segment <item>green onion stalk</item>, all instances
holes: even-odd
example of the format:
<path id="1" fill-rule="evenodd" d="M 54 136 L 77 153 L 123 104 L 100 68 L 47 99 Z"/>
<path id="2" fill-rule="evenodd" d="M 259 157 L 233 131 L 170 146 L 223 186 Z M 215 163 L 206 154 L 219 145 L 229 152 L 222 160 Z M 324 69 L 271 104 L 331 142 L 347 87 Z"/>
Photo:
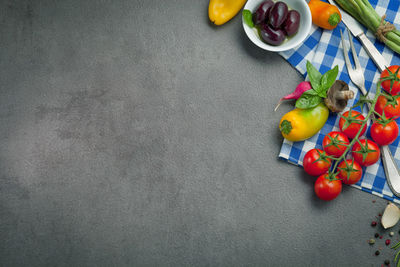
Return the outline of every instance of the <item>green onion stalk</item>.
<path id="1" fill-rule="evenodd" d="M 384 20 L 386 15 L 379 16 L 368 0 L 335 0 L 339 6 L 347 12 L 358 21 L 370 30 L 381 41 L 387 46 L 395 52 L 400 54 L 400 31 L 396 29 L 394 25 Z"/>

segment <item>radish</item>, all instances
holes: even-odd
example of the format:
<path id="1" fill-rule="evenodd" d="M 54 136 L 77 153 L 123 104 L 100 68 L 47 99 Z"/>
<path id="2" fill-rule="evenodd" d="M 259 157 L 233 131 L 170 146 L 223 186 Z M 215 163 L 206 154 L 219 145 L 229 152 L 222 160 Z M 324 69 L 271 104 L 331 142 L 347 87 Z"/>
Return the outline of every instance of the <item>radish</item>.
<path id="1" fill-rule="evenodd" d="M 280 105 L 284 100 L 297 99 L 306 91 L 312 89 L 311 83 L 308 81 L 304 81 L 300 83 L 299 83 L 296 88 L 294 92 L 282 98 L 281 98 L 276 107 L 275 110 L 276 111 Z"/>

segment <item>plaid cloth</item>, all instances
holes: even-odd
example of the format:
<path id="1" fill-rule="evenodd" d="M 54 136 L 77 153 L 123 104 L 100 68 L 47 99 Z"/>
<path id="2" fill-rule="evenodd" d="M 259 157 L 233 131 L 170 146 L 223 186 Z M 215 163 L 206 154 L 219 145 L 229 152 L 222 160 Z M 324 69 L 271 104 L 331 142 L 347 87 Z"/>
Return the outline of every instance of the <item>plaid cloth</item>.
<path id="1" fill-rule="evenodd" d="M 355 92 L 356 96 L 354 100 L 349 101 L 347 110 L 359 99 L 360 93 L 355 85 L 350 81 L 345 63 L 341 46 L 340 30 L 342 30 L 344 38 L 347 42 L 347 47 L 349 47 L 347 30 L 342 21 L 334 30 L 330 31 L 313 26 L 310 35 L 303 44 L 292 50 L 280 53 L 286 60 L 302 74 L 306 77 L 306 63 L 308 59 L 322 74 L 338 64 L 339 70 L 338 79 L 342 80 L 348 83 L 351 90 Z M 307 151 L 315 147 L 322 149 L 322 141 L 325 135 L 331 131 L 339 130 L 338 125 L 339 117 L 335 114 L 330 114 L 327 122 L 318 134 L 305 141 L 294 143 L 284 139 L 279 156 L 280 158 L 296 165 L 302 165 L 302 161 L 304 156 Z M 400 198 L 393 195 L 386 181 L 384 170 L 381 159 L 375 164 L 363 169 L 363 176 L 359 182 L 352 186 L 394 202 L 400 203 Z M 365 81 L 365 86 L 370 92 L 370 96 L 373 97 L 380 73 L 372 60 L 361 45 L 357 38 L 353 39 L 360 63 L 364 70 Z M 391 22 L 400 30 L 400 0 L 369 0 L 379 15 L 387 14 L 386 20 Z M 400 65 L 400 56 L 375 39 L 371 32 L 367 30 L 366 35 L 375 45 L 390 65 Z M 397 164 L 400 166 L 400 158 L 399 137 L 395 142 L 389 146 Z M 367 137 L 370 138 L 370 130 L 368 126 Z M 366 107 L 362 113 L 367 114 Z M 400 118 L 396 121 L 400 124 Z M 287 89 L 288 93 L 293 90 Z M 351 54 L 349 59 L 353 60 Z"/>

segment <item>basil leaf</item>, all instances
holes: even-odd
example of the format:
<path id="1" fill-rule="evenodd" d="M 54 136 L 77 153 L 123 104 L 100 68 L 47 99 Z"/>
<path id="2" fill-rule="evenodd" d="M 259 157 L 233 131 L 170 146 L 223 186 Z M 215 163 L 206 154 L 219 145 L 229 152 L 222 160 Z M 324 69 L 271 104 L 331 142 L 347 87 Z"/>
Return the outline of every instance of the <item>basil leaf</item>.
<path id="1" fill-rule="evenodd" d="M 326 92 L 324 88 L 320 85 L 317 89 L 313 90 L 317 93 L 315 94 L 321 97 L 324 98 L 326 97 Z"/>
<path id="2" fill-rule="evenodd" d="M 320 89 L 320 87 L 322 75 L 308 60 L 306 64 L 307 71 L 310 81 L 312 88 L 318 92 Z"/>
<path id="3" fill-rule="evenodd" d="M 322 94 L 317 94 L 320 96 L 324 98 L 326 98 L 327 91 L 329 90 L 329 89 L 334 83 L 338 74 L 338 67 L 337 65 L 332 69 L 327 71 L 321 78 L 321 86 L 323 90 L 322 89 Z"/>
<path id="4" fill-rule="evenodd" d="M 254 25 L 252 18 L 252 14 L 250 10 L 244 9 L 242 13 L 244 21 L 251 29 L 252 27 L 253 29 Z"/>
<path id="5" fill-rule="evenodd" d="M 312 89 L 308 90 L 304 92 L 303 92 L 302 96 L 303 95 L 305 94 L 306 95 L 312 95 L 317 96 L 318 95 L 317 91 L 316 91 Z"/>
<path id="6" fill-rule="evenodd" d="M 300 109 L 306 109 L 314 107 L 321 103 L 322 99 L 322 98 L 316 95 L 312 95 L 306 94 L 303 93 L 301 97 L 297 100 L 295 106 Z"/>

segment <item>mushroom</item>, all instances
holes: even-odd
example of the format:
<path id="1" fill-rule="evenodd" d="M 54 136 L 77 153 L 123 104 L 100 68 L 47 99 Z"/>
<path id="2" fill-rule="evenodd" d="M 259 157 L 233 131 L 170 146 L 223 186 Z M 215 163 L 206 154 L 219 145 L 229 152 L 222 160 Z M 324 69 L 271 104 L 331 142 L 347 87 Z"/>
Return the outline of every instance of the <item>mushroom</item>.
<path id="1" fill-rule="evenodd" d="M 335 82 L 327 92 L 327 96 L 324 101 L 327 107 L 333 112 L 340 112 L 344 110 L 347 105 L 347 101 L 350 99 L 354 98 L 354 92 L 350 90 L 348 84 L 345 82 L 340 80 L 336 80 Z"/>

